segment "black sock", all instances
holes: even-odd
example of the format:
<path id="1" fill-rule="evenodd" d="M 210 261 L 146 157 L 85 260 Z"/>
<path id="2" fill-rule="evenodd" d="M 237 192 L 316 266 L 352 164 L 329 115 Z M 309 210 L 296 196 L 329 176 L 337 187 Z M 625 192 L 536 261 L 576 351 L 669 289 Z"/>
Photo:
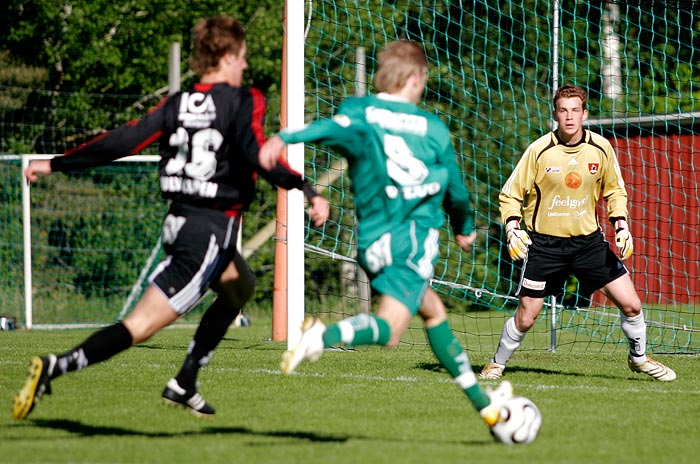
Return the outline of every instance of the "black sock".
<path id="1" fill-rule="evenodd" d="M 180 386 L 186 390 L 195 390 L 197 375 L 202 366 L 207 365 L 215 348 L 223 338 L 232 322 L 240 312 L 240 308 L 233 308 L 223 302 L 221 298 L 217 298 L 205 312 L 189 347 L 187 356 L 179 372 L 175 378 Z"/>
<path id="2" fill-rule="evenodd" d="M 95 332 L 90 336 L 81 344 L 70 350 L 62 354 L 57 356 L 57 362 L 51 374 L 51 378 L 57 377 L 67 372 L 80 370 L 90 365 L 101 362 L 129 348 L 133 343 L 133 339 L 130 333 L 122 323 L 119 322 Z"/>

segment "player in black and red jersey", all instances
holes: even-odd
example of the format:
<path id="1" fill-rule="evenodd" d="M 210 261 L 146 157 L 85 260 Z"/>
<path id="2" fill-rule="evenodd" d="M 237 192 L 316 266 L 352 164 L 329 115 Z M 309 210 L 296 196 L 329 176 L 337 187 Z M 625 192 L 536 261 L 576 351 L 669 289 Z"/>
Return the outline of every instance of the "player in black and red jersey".
<path id="1" fill-rule="evenodd" d="M 225 15 L 200 20 L 194 27 L 192 67 L 200 76 L 200 81 L 190 89 L 170 96 L 144 118 L 107 133 L 59 157 L 31 162 L 23 174 L 33 183 L 40 175 L 103 165 L 121 157 L 136 153 L 155 141 L 159 144 L 161 158 L 159 169 L 162 196 L 171 201 L 162 232 L 163 246 L 167 256 L 150 276 L 150 285 L 133 310 L 124 320 L 95 332 L 82 343 L 60 355 L 37 356 L 32 359 L 26 384 L 13 400 L 13 418 L 24 419 L 42 395 L 50 393 L 50 381 L 67 372 L 75 371 L 108 359 L 136 344 L 144 341 L 191 309 L 209 287 L 219 296 L 205 312 L 188 350 L 186 358 L 179 373 L 167 383 L 162 396 L 166 401 L 181 405 L 200 416 L 213 415 L 214 410 L 195 389 L 199 368 L 207 364 L 215 348 L 254 290 L 255 280 L 244 259 L 236 249 L 236 239 L 241 213 L 252 203 L 256 174 L 285 189 L 302 189 L 311 203 L 310 218 L 317 227 L 327 219 L 329 212 L 328 202 L 303 181 L 302 176 L 283 164 L 269 171 L 259 167 L 258 150 L 264 141 L 263 126 L 266 109 L 265 99 L 258 90 L 242 88 L 242 76 L 247 66 L 245 32 L 239 22 Z"/>

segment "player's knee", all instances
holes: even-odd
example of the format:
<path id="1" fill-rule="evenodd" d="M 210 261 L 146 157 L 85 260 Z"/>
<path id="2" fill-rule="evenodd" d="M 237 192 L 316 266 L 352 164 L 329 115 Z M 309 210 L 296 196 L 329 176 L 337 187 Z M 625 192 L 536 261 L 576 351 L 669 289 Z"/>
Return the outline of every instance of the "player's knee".
<path id="1" fill-rule="evenodd" d="M 633 297 L 622 298 L 615 301 L 621 313 L 630 318 L 636 317 L 642 313 L 642 304 L 640 299 L 635 294 Z"/>
<path id="2" fill-rule="evenodd" d="M 542 309 L 542 300 L 538 299 L 532 299 L 522 298 L 514 316 L 515 325 L 517 330 L 523 333 L 528 331 L 534 324 L 538 316 Z"/>
<path id="3" fill-rule="evenodd" d="M 624 305 L 620 307 L 620 311 L 624 314 L 629 318 L 632 318 L 640 315 L 642 311 L 641 301 L 639 304 L 634 304 Z"/>
<path id="4" fill-rule="evenodd" d="M 247 272 L 242 274 L 237 285 L 237 293 L 239 296 L 241 307 L 251 299 L 255 292 L 256 284 L 256 279 L 255 275 L 251 272 Z"/>
<path id="5" fill-rule="evenodd" d="M 256 286 L 256 278 L 251 274 L 249 279 L 245 282 L 247 283 L 241 287 L 239 292 L 240 296 L 240 307 L 246 304 L 253 296 L 255 292 Z"/>
<path id="6" fill-rule="evenodd" d="M 127 319 L 122 322 L 130 334 L 133 340 L 132 344 L 135 345 L 146 341 L 152 337 L 159 329 L 159 327 L 156 327 L 143 321 L 135 321 Z"/>
<path id="7" fill-rule="evenodd" d="M 245 305 L 251 298 L 254 293 L 254 287 L 249 288 L 245 287 L 244 288 L 240 288 L 238 292 L 231 294 L 225 295 L 225 300 L 228 306 L 230 307 L 239 309 L 245 306 Z"/>
<path id="8" fill-rule="evenodd" d="M 514 323 L 515 327 L 519 332 L 524 333 L 530 330 L 531 327 L 533 326 L 536 319 L 536 314 L 534 317 L 529 314 L 518 314 L 514 319 Z"/>
<path id="9" fill-rule="evenodd" d="M 224 298 L 228 305 L 237 308 L 241 308 L 251 299 L 255 292 L 256 284 L 256 279 L 252 272 L 248 272 L 241 274 L 234 280 L 230 280 L 226 281 L 222 279 L 214 289 L 219 295 L 219 296 Z"/>

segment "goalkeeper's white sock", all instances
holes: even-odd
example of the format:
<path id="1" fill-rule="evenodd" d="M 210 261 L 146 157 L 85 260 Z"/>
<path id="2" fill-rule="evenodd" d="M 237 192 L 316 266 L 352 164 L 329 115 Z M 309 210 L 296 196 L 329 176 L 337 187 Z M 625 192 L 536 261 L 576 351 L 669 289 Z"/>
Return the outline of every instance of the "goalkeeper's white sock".
<path id="1" fill-rule="evenodd" d="M 634 363 L 639 363 L 646 361 L 647 357 L 645 353 L 647 340 L 646 335 L 646 325 L 642 311 L 639 315 L 632 317 L 628 317 L 624 314 L 620 312 L 621 328 L 628 340 L 630 357 Z"/>
<path id="2" fill-rule="evenodd" d="M 526 334 L 517 330 L 513 316 L 505 322 L 502 332 L 498 347 L 493 359 L 493 362 L 505 366 L 508 361 L 512 356 L 514 352 L 520 345 Z"/>

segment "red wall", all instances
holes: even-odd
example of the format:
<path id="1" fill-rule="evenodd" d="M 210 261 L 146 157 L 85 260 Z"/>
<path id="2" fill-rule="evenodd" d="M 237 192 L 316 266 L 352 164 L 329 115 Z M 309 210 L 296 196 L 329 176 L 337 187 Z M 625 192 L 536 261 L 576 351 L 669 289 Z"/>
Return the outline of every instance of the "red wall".
<path id="1" fill-rule="evenodd" d="M 630 224 L 634 242 L 634 255 L 625 263 L 630 271 L 643 303 L 652 304 L 691 303 L 700 302 L 700 273 L 698 239 L 700 208 L 700 155 L 696 156 L 695 136 L 690 135 L 641 136 L 614 138 L 611 142 L 617 153 L 629 195 Z M 613 239 L 612 227 L 607 223 L 603 226 L 609 240 Z M 599 218 L 607 218 L 603 204 Z"/>

